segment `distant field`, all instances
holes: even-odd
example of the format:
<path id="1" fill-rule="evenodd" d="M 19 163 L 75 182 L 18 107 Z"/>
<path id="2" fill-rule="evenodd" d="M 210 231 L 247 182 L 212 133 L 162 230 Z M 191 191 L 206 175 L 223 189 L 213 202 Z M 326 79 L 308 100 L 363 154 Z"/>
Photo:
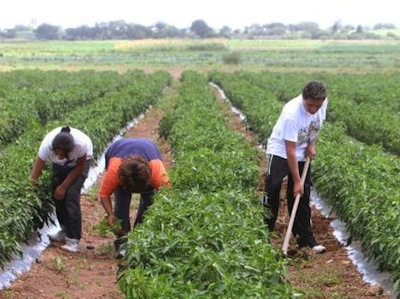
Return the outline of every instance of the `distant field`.
<path id="1" fill-rule="evenodd" d="M 237 69 L 256 70 L 294 71 L 309 72 L 318 71 L 341 72 L 387 72 L 396 71 L 400 66 L 400 41 L 395 40 L 391 41 L 365 40 L 359 41 L 305 40 L 240 40 L 218 39 L 197 40 L 181 39 L 161 39 L 163 40 L 107 41 L 76 41 L 16 42 L 12 43 L 0 42 L 0 71 L 28 68 L 77 70 L 81 69 L 114 70 L 123 72 L 129 69 L 136 68 L 151 70 L 162 69 L 186 68 L 233 70 Z M 236 65 L 228 65 L 223 63 L 223 58 L 233 52 L 240 53 L 240 63 Z"/>
<path id="2" fill-rule="evenodd" d="M 388 36 L 388 34 L 391 34 L 396 36 L 400 38 L 400 29 L 390 29 L 384 30 L 386 29 L 382 29 L 378 30 L 375 30 L 371 31 L 372 33 L 384 36 Z"/>

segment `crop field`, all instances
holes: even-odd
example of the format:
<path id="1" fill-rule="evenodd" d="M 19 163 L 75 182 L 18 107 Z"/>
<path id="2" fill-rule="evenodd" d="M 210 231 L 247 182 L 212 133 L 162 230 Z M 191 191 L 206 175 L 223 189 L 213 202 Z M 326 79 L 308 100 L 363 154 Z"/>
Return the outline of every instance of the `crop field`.
<path id="1" fill-rule="evenodd" d="M 23 68 L 52 70 L 56 69 L 75 70 L 86 68 L 101 70 L 115 70 L 124 72 L 129 69 L 138 68 L 152 70 L 179 67 L 183 69 L 198 68 L 202 71 L 211 69 L 226 70 L 244 69 L 254 71 L 262 70 L 279 71 L 304 71 L 308 72 L 321 71 L 354 73 L 377 72 L 394 72 L 400 67 L 400 43 L 396 41 L 345 41 L 269 40 L 230 40 L 217 39 L 213 40 L 161 40 L 116 41 L 30 42 L 0 43 L 0 70 L 6 71 Z M 223 58 L 232 53 L 238 53 L 240 57 L 240 64 L 229 64 L 223 63 Z"/>
<path id="2" fill-rule="evenodd" d="M 52 207 L 46 187 L 49 177 L 48 169 L 43 183 L 36 191 L 29 188 L 28 178 L 34 156 L 43 135 L 51 128 L 66 123 L 80 128 L 93 138 L 96 158 L 125 124 L 145 111 L 161 98 L 164 90 L 172 87 L 176 72 L 181 76 L 172 107 L 160 121 L 160 134 L 170 143 L 175 164 L 170 176 L 174 184 L 173 190 L 162 190 L 157 196 L 162 199 L 149 214 L 146 222 L 128 242 L 127 268 L 120 275 L 120 288 L 127 298 L 173 298 L 178 295 L 188 299 L 200 293 L 205 299 L 210 294 L 222 298 L 276 298 L 292 298 L 300 295 L 285 278 L 285 262 L 272 246 L 261 243 L 260 239 L 268 239 L 268 233 L 263 227 L 261 211 L 254 201 L 257 196 L 259 153 L 240 136 L 227 128 L 208 83 L 213 82 L 223 90 L 232 103 L 246 115 L 246 125 L 252 128 L 258 143 L 264 146 L 284 103 L 296 95 L 306 81 L 316 78 L 326 82 L 331 100 L 327 122 L 320 137 L 319 157 L 313 166 L 315 186 L 324 199 L 332 206 L 354 239 L 359 240 L 367 257 L 376 261 L 380 269 L 390 272 L 395 290 L 400 291 L 400 157 L 400 71 L 400 42 L 392 41 L 226 40 L 169 40 L 0 43 L 0 266 L 4 265 L 13 255 L 21 253 L 18 243 L 25 240 L 33 230 L 48 222 Z M 240 59 L 234 62 L 228 59 L 232 55 Z"/>

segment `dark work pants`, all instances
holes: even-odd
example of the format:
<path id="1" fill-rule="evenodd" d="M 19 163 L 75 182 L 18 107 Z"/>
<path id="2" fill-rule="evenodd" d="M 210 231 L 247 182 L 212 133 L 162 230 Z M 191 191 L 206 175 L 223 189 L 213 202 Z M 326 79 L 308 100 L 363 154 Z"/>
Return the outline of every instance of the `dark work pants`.
<path id="1" fill-rule="evenodd" d="M 294 182 L 286 159 L 277 156 L 269 155 L 268 165 L 265 190 L 266 196 L 266 208 L 270 211 L 272 215 L 266 216 L 265 221 L 270 231 L 274 230 L 275 223 L 277 218 L 279 206 L 279 198 L 282 182 L 284 177 L 288 176 L 287 188 L 288 210 L 290 218 L 295 199 L 293 194 Z M 303 195 L 300 199 L 293 227 L 293 233 L 297 240 L 297 244 L 302 247 L 307 246 L 314 247 L 317 243 L 312 232 L 311 221 L 310 195 L 311 185 L 311 167 L 309 167 L 304 184 L 304 191 Z M 300 173 L 301 175 L 305 162 L 300 162 L 298 164 Z"/>
<path id="2" fill-rule="evenodd" d="M 82 189 L 84 182 L 87 177 L 90 166 L 90 160 L 87 160 L 84 168 L 82 172 L 67 189 L 63 200 L 58 200 L 53 198 L 55 205 L 57 218 L 61 226 L 65 226 L 66 234 L 68 238 L 80 240 L 82 231 L 82 216 L 80 204 L 81 189 Z M 68 167 L 63 167 L 54 163 L 52 164 L 53 178 L 52 191 L 54 195 L 56 189 L 65 179 L 72 169 Z"/>
<path id="3" fill-rule="evenodd" d="M 131 230 L 130 217 L 130 206 L 132 194 L 125 191 L 122 187 L 118 187 L 114 193 L 115 199 L 114 213 L 116 217 L 122 221 L 122 235 L 117 235 L 118 239 L 114 242 L 117 250 L 123 241 L 120 237 L 126 234 Z M 144 213 L 153 202 L 153 197 L 155 193 L 155 190 L 150 190 L 150 191 L 140 194 L 140 200 L 138 209 L 134 223 L 134 228 L 143 221 L 143 217 Z"/>

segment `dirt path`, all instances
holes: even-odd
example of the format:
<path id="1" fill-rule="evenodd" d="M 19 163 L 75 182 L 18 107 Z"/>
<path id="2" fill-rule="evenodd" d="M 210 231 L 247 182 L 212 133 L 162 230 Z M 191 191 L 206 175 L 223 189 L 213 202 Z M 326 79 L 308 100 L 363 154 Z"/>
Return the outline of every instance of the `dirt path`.
<path id="1" fill-rule="evenodd" d="M 82 197 L 83 227 L 82 252 L 74 254 L 61 251 L 57 245 L 48 247 L 33 266 L 29 272 L 25 273 L 12 283 L 10 289 L 0 290 L 0 299 L 35 299 L 39 298 L 50 299 L 58 298 L 71 299 L 75 298 L 84 299 L 119 299 L 123 297 L 118 288 L 116 275 L 117 267 L 113 247 L 113 236 L 103 236 L 92 227 L 101 221 L 105 214 L 101 205 L 96 199 L 95 194 L 97 189 L 95 185 L 93 191 Z M 346 251 L 333 236 L 330 224 L 331 220 L 321 215 L 317 209 L 313 208 L 313 221 L 317 239 L 327 247 L 327 253 L 320 255 L 315 255 L 306 250 L 292 260 L 289 272 L 289 278 L 291 282 L 305 292 L 307 296 L 303 298 L 389 298 L 379 286 L 372 286 L 364 282 L 361 275 L 348 257 Z M 151 110 L 141 121 L 126 134 L 127 137 L 146 137 L 154 139 L 160 147 L 168 170 L 172 165 L 169 145 L 159 138 L 157 131 L 158 125 L 162 115 L 162 111 L 156 108 Z M 220 107 L 228 117 L 228 125 L 233 129 L 241 132 L 250 143 L 257 146 L 252 132 L 246 129 L 238 116 L 232 112 L 226 102 L 222 101 L 217 93 L 220 100 Z M 274 241 L 277 247 L 281 247 L 287 222 L 286 208 L 282 205 L 277 223 L 277 236 Z M 260 174 L 266 166 L 261 161 Z M 175 79 L 179 78 L 179 71 L 173 74 Z M 136 211 L 132 208 L 132 220 Z"/>

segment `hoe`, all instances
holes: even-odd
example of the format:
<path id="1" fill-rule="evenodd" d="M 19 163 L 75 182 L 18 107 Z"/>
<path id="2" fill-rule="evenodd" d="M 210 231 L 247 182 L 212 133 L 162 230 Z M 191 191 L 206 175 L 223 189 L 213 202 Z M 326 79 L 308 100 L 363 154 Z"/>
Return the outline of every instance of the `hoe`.
<path id="1" fill-rule="evenodd" d="M 283 244 L 282 248 L 283 252 L 284 255 L 287 256 L 290 237 L 291 235 L 295 217 L 297 212 L 298 205 L 300 200 L 301 195 L 300 193 L 296 195 L 296 196 L 292 210 L 288 226 Z M 310 162 L 310 158 L 308 157 L 307 157 L 304 165 L 301 177 L 301 181 L 303 186 L 304 186 L 305 179 L 307 174 Z"/>

